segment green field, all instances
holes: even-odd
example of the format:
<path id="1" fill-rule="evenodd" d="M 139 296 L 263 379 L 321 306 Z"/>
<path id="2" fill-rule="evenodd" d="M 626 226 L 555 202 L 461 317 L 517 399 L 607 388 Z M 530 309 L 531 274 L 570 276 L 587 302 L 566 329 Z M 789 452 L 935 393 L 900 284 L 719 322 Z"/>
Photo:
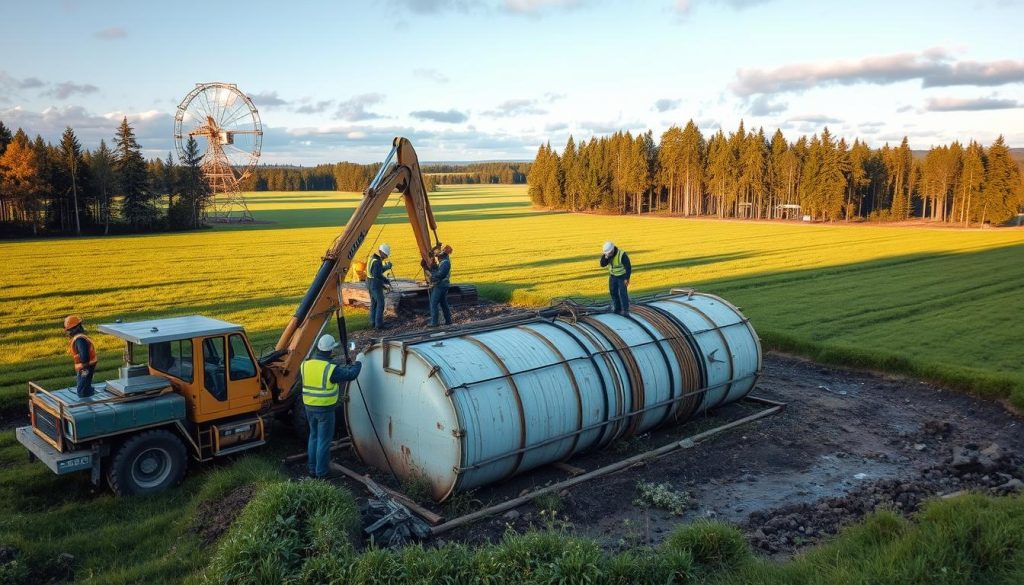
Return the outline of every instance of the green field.
<path id="1" fill-rule="evenodd" d="M 717 293 L 743 308 L 768 346 L 828 361 L 901 372 L 1024 403 L 1024 376 L 1020 369 L 1024 334 L 1013 318 L 1024 313 L 1024 230 L 965 231 L 950 229 L 764 223 L 548 213 L 531 210 L 523 186 L 448 186 L 432 197 L 442 238 L 453 245 L 456 281 L 477 283 L 484 297 L 526 305 L 543 305 L 561 296 L 604 297 L 607 276 L 596 264 L 601 242 L 610 238 L 629 251 L 636 269 L 631 294 L 659 293 L 672 286 L 689 286 Z M 0 407 L 22 403 L 27 379 L 50 385 L 71 383 L 60 320 L 71 311 L 84 315 L 88 323 L 201 313 L 245 324 L 259 349 L 272 345 L 319 265 L 319 257 L 347 219 L 360 195 L 330 192 L 252 193 L 249 203 L 258 219 L 272 223 L 241 227 L 219 227 L 198 233 L 9 242 L 0 244 Z M 400 205 L 388 204 L 361 255 L 376 238 L 393 244 L 397 276 L 412 277 L 419 273 L 414 244 Z M 119 349 L 115 341 L 98 336 L 104 375 L 118 365 Z M 362 327 L 366 316 L 353 312 L 352 327 Z"/>
<path id="2" fill-rule="evenodd" d="M 559 296 L 604 297 L 607 278 L 596 264 L 601 243 L 610 237 L 630 252 L 636 269 L 632 291 L 636 296 L 686 285 L 721 294 L 744 309 L 767 345 L 825 360 L 913 374 L 1024 404 L 1024 375 L 1019 372 L 1024 335 L 1014 319 L 1024 311 L 1024 232 L 754 223 L 544 213 L 531 210 L 522 186 L 462 186 L 445 188 L 433 198 L 442 237 L 453 245 L 456 281 L 476 283 L 487 298 L 540 306 Z M 254 193 L 250 204 L 259 219 L 274 223 L 179 234 L 6 242 L 0 251 L 0 409 L 22 408 L 28 379 L 50 386 L 72 382 L 60 321 L 66 313 L 82 313 L 91 325 L 112 320 L 202 313 L 244 323 L 259 349 L 272 344 L 309 282 L 323 252 L 350 214 L 358 194 L 326 193 Z M 412 549 L 397 556 L 374 553 L 360 557 L 352 570 L 382 580 L 400 574 L 411 580 L 493 571 L 492 581 L 516 582 L 557 571 L 574 579 L 594 575 L 661 575 L 682 566 L 696 581 L 736 583 L 1017 582 L 1024 571 L 1021 498 L 970 498 L 939 503 L 915 525 L 882 515 L 790 564 L 753 561 L 744 550 L 716 565 L 718 551 L 699 545 L 722 527 L 672 537 L 690 544 L 602 559 L 595 544 L 535 535 L 477 551 L 454 548 L 443 557 Z M 189 530 L 201 504 L 244 482 L 279 482 L 276 461 L 287 447 L 279 445 L 231 465 L 209 465 L 193 470 L 180 490 L 147 498 L 115 498 L 106 493 L 90 496 L 87 477 L 56 478 L 40 464 L 28 464 L 11 431 L 0 432 L 0 545 L 13 544 L 22 552 L 22 566 L 0 570 L 0 583 L 25 579 L 25 566 L 48 567 L 61 551 L 77 555 L 76 580 L 95 583 L 176 583 L 206 567 L 216 548 L 203 545 Z M 401 206 L 387 206 L 378 240 L 393 244 L 397 276 L 415 276 L 415 248 Z M 113 374 L 121 355 L 116 342 L 95 336 L 101 348 L 101 379 Z M 366 315 L 353 312 L 350 326 L 364 327 Z"/>

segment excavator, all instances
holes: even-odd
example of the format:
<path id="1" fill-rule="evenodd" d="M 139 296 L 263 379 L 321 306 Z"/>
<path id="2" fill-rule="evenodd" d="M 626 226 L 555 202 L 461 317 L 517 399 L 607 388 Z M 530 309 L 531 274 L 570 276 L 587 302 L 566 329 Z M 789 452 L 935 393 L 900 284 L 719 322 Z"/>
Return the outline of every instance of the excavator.
<path id="1" fill-rule="evenodd" d="M 428 266 L 442 247 L 416 153 L 408 138 L 395 137 L 391 151 L 340 234 L 328 248 L 312 282 L 283 331 L 273 351 L 257 359 L 243 326 L 200 315 L 99 325 L 97 330 L 125 341 L 124 360 L 117 379 L 96 385 L 93 397 L 79 398 L 73 387 L 50 391 L 29 381 L 30 424 L 16 429 L 16 437 L 34 459 L 40 460 L 58 475 L 89 471 L 93 485 L 100 485 L 104 477 L 115 494 L 127 495 L 160 492 L 181 481 L 190 459 L 202 462 L 262 446 L 267 438 L 265 423 L 271 417 L 301 412 L 299 368 L 326 327 L 335 317 L 347 360 L 349 350 L 342 306 L 341 283 L 391 193 L 401 192 L 421 258 Z"/>

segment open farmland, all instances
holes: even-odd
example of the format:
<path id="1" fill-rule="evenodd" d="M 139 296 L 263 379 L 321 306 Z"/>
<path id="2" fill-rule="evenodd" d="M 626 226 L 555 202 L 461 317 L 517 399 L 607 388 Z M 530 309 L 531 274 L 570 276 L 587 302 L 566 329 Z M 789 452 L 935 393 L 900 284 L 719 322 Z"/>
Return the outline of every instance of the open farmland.
<path id="1" fill-rule="evenodd" d="M 477 283 L 483 297 L 525 305 L 542 305 L 559 296 L 603 297 L 607 278 L 597 265 L 597 251 L 604 239 L 613 239 L 630 253 L 636 267 L 631 294 L 658 293 L 672 286 L 694 287 L 719 294 L 743 308 L 768 346 L 798 352 L 820 360 L 912 374 L 1024 404 L 1024 375 L 1019 371 L 1024 334 L 1012 319 L 1024 311 L 1024 271 L 1024 231 L 933 229 L 737 222 L 548 213 L 531 210 L 523 186 L 447 186 L 433 197 L 441 237 L 453 245 L 456 281 Z M 70 312 L 83 313 L 88 323 L 201 313 L 243 323 L 260 349 L 272 345 L 317 268 L 319 257 L 346 221 L 359 194 L 326 192 L 251 194 L 250 205 L 259 220 L 273 223 L 217 228 L 198 233 L 12 242 L 0 244 L 0 409 L 22 408 L 27 379 L 53 385 L 71 381 L 59 319 Z M 393 245 L 397 277 L 414 277 L 418 271 L 413 240 L 395 196 L 359 253 L 368 253 L 373 240 Z M 98 380 L 113 372 L 119 361 L 119 346 L 97 335 L 102 358 Z M 365 325 L 365 314 L 354 311 L 349 322 L 354 329 Z"/>
<path id="2" fill-rule="evenodd" d="M 1024 231 L 983 231 L 729 222 L 559 214 L 531 210 L 522 187 L 447 187 L 433 196 L 441 236 L 455 247 L 456 280 L 478 284 L 484 296 L 521 305 L 542 305 L 559 296 L 603 297 L 607 279 L 593 252 L 609 237 L 631 252 L 635 263 L 634 294 L 655 293 L 677 284 L 713 291 L 741 306 L 769 346 L 800 352 L 821 359 L 906 372 L 1021 401 L 1024 382 L 1016 367 L 1024 340 L 1011 318 L 1022 310 Z M 69 311 L 81 312 L 91 324 L 116 319 L 204 313 L 245 324 L 258 348 L 271 345 L 310 281 L 320 255 L 347 218 L 358 197 L 355 193 L 255 193 L 250 205 L 264 225 L 220 227 L 197 233 L 0 243 L 2 290 L 0 302 L 0 411 L 4 430 L 23 418 L 26 380 L 50 386 L 71 382 L 59 320 Z M 1015 428 L 996 406 L 945 397 L 940 389 L 830 372 L 775 359 L 760 390 L 792 404 L 789 415 L 723 438 L 705 450 L 660 467 L 666 481 L 691 477 L 707 492 L 701 501 L 743 501 L 754 489 L 782 492 L 795 489 L 792 468 L 807 466 L 799 481 L 837 482 L 828 474 L 851 475 L 880 451 L 893 459 L 874 462 L 869 470 L 899 469 L 938 463 L 951 445 L 992 439 L 1013 448 Z M 76 555 L 74 578 L 89 582 L 178 582 L 206 568 L 216 548 L 205 543 L 203 517 L 247 486 L 283 485 L 279 457 L 299 448 L 284 441 L 233 464 L 196 466 L 180 489 L 146 498 L 116 498 L 107 493 L 90 495 L 87 476 L 56 477 L 40 464 L 29 464 L 9 429 L 0 434 L 0 545 L 11 544 L 56 581 L 68 572 L 52 560 L 65 551 Z M 1001 554 L 1020 536 L 1020 499 L 973 496 L 934 504 L 913 524 L 884 512 L 788 565 L 751 560 L 738 533 L 719 533 L 723 525 L 679 524 L 675 517 L 661 521 L 668 531 L 658 556 L 695 539 L 735 547 L 727 560 L 692 559 L 692 571 L 712 571 L 709 582 L 841 582 L 865 575 L 866 582 L 900 582 L 912 573 L 925 582 L 954 554 L 962 556 L 966 534 L 987 543 L 950 566 L 953 573 L 1013 578 L 1020 574 Z M 584 554 L 609 574 L 618 569 L 631 576 L 650 559 L 627 551 L 602 561 L 596 545 L 541 531 L 477 549 L 454 547 L 432 557 L 413 547 L 402 553 L 368 553 L 353 561 L 356 572 L 384 582 L 412 571 L 502 575 L 491 563 L 515 550 L 561 555 Z M 563 502 L 583 536 L 600 536 L 603 525 L 587 526 L 586 517 L 627 525 L 638 512 L 610 508 L 611 501 L 629 508 L 636 479 L 630 474 L 574 494 Z M 397 276 L 414 277 L 415 257 L 402 206 L 390 205 L 382 215 L 380 239 L 394 245 Z M 950 412 L 959 413 L 952 439 L 927 438 L 927 451 L 904 450 L 902 440 L 888 444 L 896 421 L 915 432 L 922 419 L 944 420 Z M 112 376 L 120 358 L 119 347 L 97 334 L 103 362 L 97 379 Z M 721 453 L 745 454 L 756 485 Z M 773 461 L 761 456 L 798 437 L 796 448 Z M 830 468 L 819 463 L 841 448 L 848 455 Z M 352 311 L 350 327 L 365 327 L 365 314 Z M 751 508 L 720 517 L 737 523 Z M 793 420 L 812 429 L 793 435 Z M 996 559 L 980 568 L 972 564 L 977 558 Z M 689 426 L 671 432 L 691 435 Z M 443 558 L 446 569 L 430 567 Z M 848 432 L 835 419 L 855 427 Z"/>

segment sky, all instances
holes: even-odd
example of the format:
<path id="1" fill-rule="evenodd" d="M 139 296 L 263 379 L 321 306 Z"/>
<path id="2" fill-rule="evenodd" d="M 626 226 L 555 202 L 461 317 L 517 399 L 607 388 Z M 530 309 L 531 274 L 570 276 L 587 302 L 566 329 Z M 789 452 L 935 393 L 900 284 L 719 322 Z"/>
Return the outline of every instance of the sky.
<path id="1" fill-rule="evenodd" d="M 1024 146 L 1024 0 L 877 1 L 697 0 L 544 0 L 212 1 L 1 0 L 0 5 L 0 122 L 54 142 L 69 125 L 88 149 L 110 140 L 123 115 L 131 122 L 148 158 L 174 151 L 173 124 L 178 107 L 198 82 L 232 82 L 254 101 L 264 132 L 260 163 L 306 165 L 344 160 L 370 162 L 384 159 L 395 135 L 409 136 L 423 161 L 532 159 L 539 144 L 548 141 L 559 151 L 571 133 L 577 142 L 621 130 L 661 132 L 692 119 L 706 133 L 735 130 L 742 118 L 747 128 L 781 129 L 788 138 L 828 130 L 851 141 L 856 137 L 875 147 L 908 137 L 913 149 L 974 139 L 988 145 L 1001 133 L 1011 146 Z"/>

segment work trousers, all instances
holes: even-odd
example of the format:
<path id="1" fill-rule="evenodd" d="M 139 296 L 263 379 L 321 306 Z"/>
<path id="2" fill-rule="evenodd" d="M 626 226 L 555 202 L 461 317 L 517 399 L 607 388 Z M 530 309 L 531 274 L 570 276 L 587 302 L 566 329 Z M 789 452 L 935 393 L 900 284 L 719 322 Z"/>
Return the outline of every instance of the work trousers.
<path id="1" fill-rule="evenodd" d="M 374 328 L 382 328 L 384 324 L 385 293 L 383 287 L 372 286 L 368 286 L 368 290 L 370 297 L 370 326 Z"/>
<path id="2" fill-rule="evenodd" d="M 92 385 L 92 381 L 95 367 L 87 367 L 80 370 L 76 373 L 76 391 L 79 398 L 91 397 L 94 393 L 94 389 Z"/>
<path id="3" fill-rule="evenodd" d="M 627 288 L 624 277 L 609 275 L 609 290 L 613 312 L 624 315 L 628 314 L 629 306 L 629 300 Z"/>
<path id="4" fill-rule="evenodd" d="M 439 312 L 443 313 L 445 324 L 450 325 L 452 321 L 451 313 L 447 297 L 450 285 L 435 285 L 430 291 L 429 297 L 430 315 L 430 326 L 438 326 Z"/>
<path id="5" fill-rule="evenodd" d="M 335 426 L 335 406 L 322 407 L 316 406 L 305 406 L 306 416 L 309 428 L 309 433 L 307 445 L 307 467 L 310 475 L 316 477 L 325 477 L 329 473 L 330 455 L 330 444 L 333 438 Z"/>

